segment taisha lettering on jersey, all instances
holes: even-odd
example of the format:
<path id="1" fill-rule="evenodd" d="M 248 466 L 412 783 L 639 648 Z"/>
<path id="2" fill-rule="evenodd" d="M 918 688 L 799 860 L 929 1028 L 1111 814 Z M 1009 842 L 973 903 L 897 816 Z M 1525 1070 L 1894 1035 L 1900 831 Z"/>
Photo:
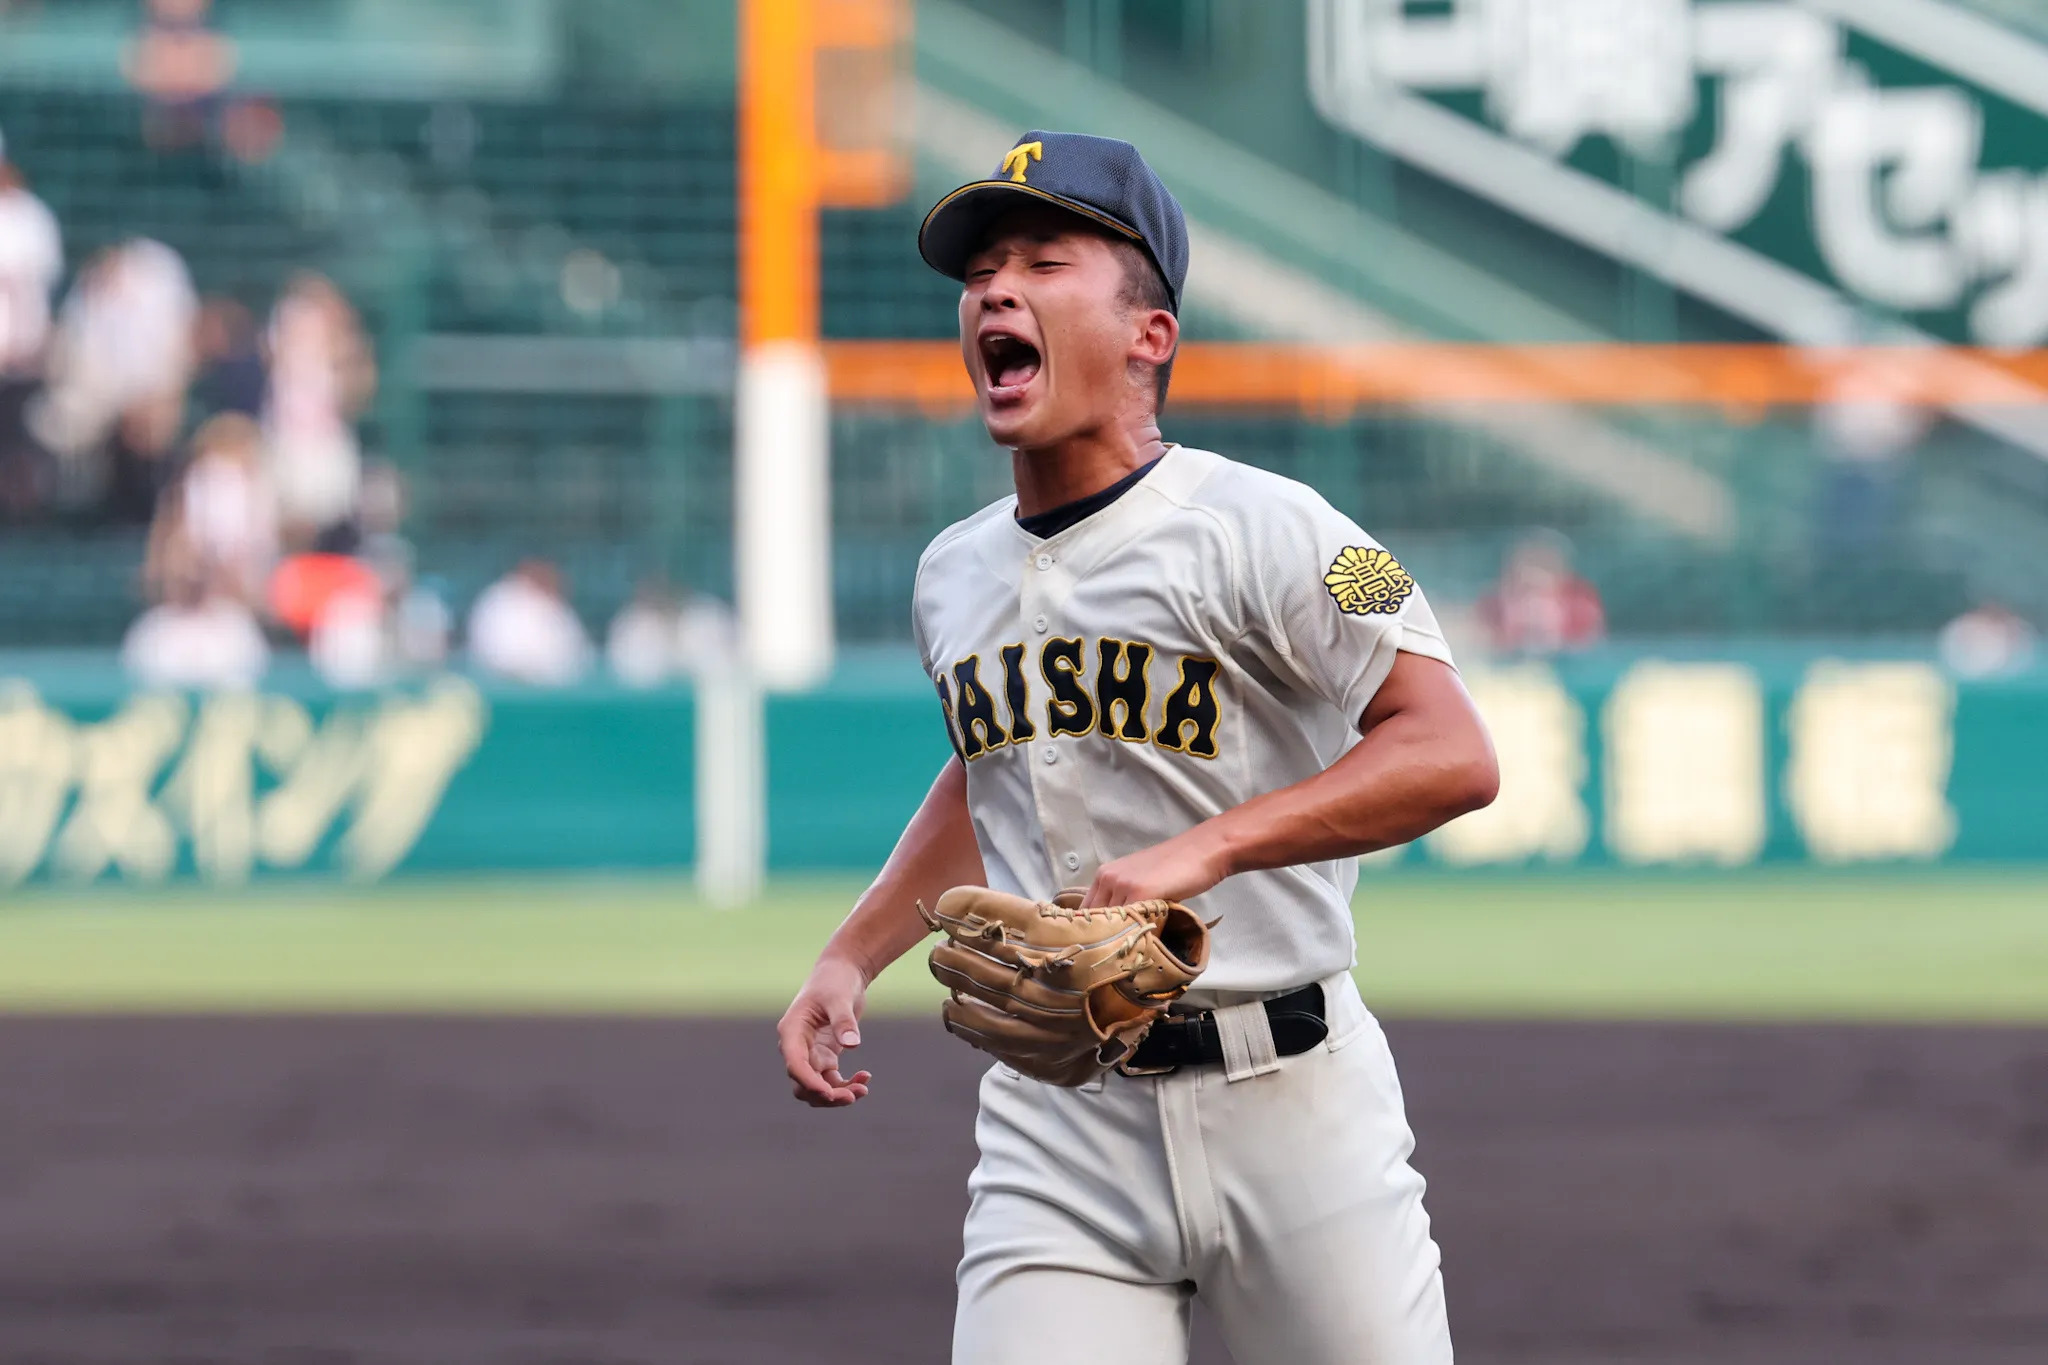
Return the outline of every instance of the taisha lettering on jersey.
<path id="1" fill-rule="evenodd" d="M 1216 757 L 1221 708 L 1215 685 L 1221 666 L 1213 657 L 1163 656 L 1149 643 L 1112 638 L 1054 637 L 1045 640 L 1033 661 L 1024 643 L 1002 645 L 992 662 L 972 653 L 936 676 L 935 683 L 956 752 L 968 762 L 1010 745 L 1029 743 L 1043 733 L 1049 737 L 1098 735 L 1132 743 L 1147 743 L 1203 759 Z M 1154 676 L 1173 682 L 1155 690 Z"/>

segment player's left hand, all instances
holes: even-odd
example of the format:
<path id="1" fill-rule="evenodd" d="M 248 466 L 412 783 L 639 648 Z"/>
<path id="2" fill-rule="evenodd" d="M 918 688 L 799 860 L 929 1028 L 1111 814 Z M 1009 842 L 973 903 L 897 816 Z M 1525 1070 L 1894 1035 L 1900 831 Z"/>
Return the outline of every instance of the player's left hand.
<path id="1" fill-rule="evenodd" d="M 1201 826 L 1161 843 L 1107 863 L 1096 873 L 1083 903 L 1087 907 L 1122 905 L 1153 899 L 1184 902 L 1210 889 L 1230 874 L 1223 842 Z"/>

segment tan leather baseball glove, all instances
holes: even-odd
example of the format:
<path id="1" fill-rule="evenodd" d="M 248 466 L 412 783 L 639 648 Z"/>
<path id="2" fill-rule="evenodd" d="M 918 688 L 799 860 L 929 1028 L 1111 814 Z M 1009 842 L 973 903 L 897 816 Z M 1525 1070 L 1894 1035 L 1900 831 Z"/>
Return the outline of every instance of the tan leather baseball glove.
<path id="1" fill-rule="evenodd" d="M 1159 1015 L 1186 991 L 1208 962 L 1209 926 L 1183 905 L 1162 900 L 1082 910 L 1082 891 L 1065 891 L 1048 904 L 982 887 L 957 887 L 943 894 L 934 910 L 917 905 L 928 926 L 946 935 L 929 956 L 932 974 L 952 992 L 942 1012 L 946 1029 L 1024 1074 L 1057 1086 L 1080 1086 L 1131 1055 Z"/>

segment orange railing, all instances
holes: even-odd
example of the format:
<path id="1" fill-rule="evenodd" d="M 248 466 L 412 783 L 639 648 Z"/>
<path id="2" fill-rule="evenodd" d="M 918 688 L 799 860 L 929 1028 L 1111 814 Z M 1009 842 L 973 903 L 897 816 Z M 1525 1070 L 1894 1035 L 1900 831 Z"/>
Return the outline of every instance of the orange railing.
<path id="1" fill-rule="evenodd" d="M 1338 346 L 1206 342 L 1185 345 L 1176 363 L 1170 395 L 1175 406 L 1289 409 L 1325 417 L 1378 405 L 1545 402 L 1599 405 L 1693 405 L 1721 407 L 1737 418 L 1773 407 L 1881 400 L 1944 406 L 2048 403 L 2048 349 L 2008 352 L 1960 348 L 1879 347 L 1811 349 L 1769 345 L 1549 345 L 1382 344 Z M 841 405 L 909 406 L 937 415 L 962 415 L 973 402 L 956 344 L 948 341 L 859 341 L 825 343 L 831 395 Z"/>

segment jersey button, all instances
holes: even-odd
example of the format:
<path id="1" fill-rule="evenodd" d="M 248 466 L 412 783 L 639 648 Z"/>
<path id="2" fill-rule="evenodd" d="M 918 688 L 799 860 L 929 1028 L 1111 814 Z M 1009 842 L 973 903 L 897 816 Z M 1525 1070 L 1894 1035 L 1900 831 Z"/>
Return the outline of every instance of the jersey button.
<path id="1" fill-rule="evenodd" d="M 1036 557 L 1036 567 L 1042 571 L 1049 570 L 1052 566 L 1054 562 L 1052 556 L 1045 554 L 1041 554 Z"/>
<path id="2" fill-rule="evenodd" d="M 1080 859 L 1077 853 L 1070 852 L 1065 855 L 1064 861 L 1065 865 L 1069 871 L 1073 871 L 1078 870 L 1080 863 Z"/>
<path id="3" fill-rule="evenodd" d="M 1050 765 L 1056 763 L 1058 758 L 1057 750 L 1049 747 L 1044 750 L 1043 763 Z"/>
<path id="4" fill-rule="evenodd" d="M 1049 628 L 1049 622 L 1047 617 L 1043 615 L 1039 615 L 1034 619 L 1033 624 L 1034 630 L 1038 633 L 1043 634 L 1047 632 Z"/>

